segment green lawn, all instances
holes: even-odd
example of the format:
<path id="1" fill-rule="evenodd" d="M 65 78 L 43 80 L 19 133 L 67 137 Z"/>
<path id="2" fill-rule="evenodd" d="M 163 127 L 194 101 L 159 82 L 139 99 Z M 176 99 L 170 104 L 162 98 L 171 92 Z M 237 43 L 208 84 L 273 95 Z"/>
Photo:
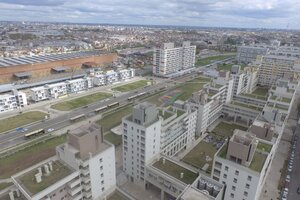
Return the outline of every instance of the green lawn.
<path id="1" fill-rule="evenodd" d="M 207 163 L 209 166 L 208 171 L 211 171 L 212 166 L 212 162 L 214 158 L 214 154 L 215 154 L 217 150 L 213 143 L 209 143 L 202 141 L 196 145 L 188 154 L 186 154 L 182 160 L 184 162 L 190 165 L 200 169 Z M 211 160 L 210 161 L 206 161 L 206 156 L 209 156 Z"/>
<path id="2" fill-rule="evenodd" d="M 228 138 L 226 137 L 231 137 L 233 135 L 233 131 L 236 129 L 239 129 L 245 131 L 247 130 L 247 128 L 239 125 L 226 123 L 224 122 L 222 122 L 218 124 L 212 131 L 212 133 L 214 133 L 219 136 L 223 138 L 224 139 Z"/>
<path id="3" fill-rule="evenodd" d="M 0 183 L 0 191 L 14 184 L 11 182 L 9 183 Z"/>
<path id="4" fill-rule="evenodd" d="M 81 97 L 67 101 L 59 103 L 56 104 L 51 106 L 51 108 L 62 111 L 69 111 L 80 107 L 85 106 L 92 103 L 108 98 L 112 96 L 111 94 L 105 93 L 96 93 L 94 94 L 93 94 Z"/>
<path id="5" fill-rule="evenodd" d="M 46 159 L 50 157 L 55 155 L 55 148 L 56 146 L 66 142 L 66 135 L 62 135 L 64 136 L 60 136 L 49 139 L 48 140 L 44 142 L 40 142 L 34 146 L 28 147 L 16 153 L 4 158 L 1 158 L 0 161 L 1 165 L 0 166 L 0 179 L 2 178 L 3 179 L 8 178 L 16 173 L 25 169 Z M 33 145 L 36 142 L 32 142 Z"/>
<path id="6" fill-rule="evenodd" d="M 11 117 L 0 120 L 0 133 L 4 132 L 17 128 L 17 127 L 21 127 L 28 124 L 39 121 L 45 119 L 45 116 L 48 114 L 38 111 L 30 111 L 32 112 L 28 112 L 24 113 Z"/>
<path id="7" fill-rule="evenodd" d="M 235 105 L 250 109 L 260 111 L 264 110 L 263 109 L 263 108 L 249 104 L 247 104 L 235 101 L 230 102 Z"/>
<path id="8" fill-rule="evenodd" d="M 251 169 L 258 172 L 262 172 L 261 171 L 264 165 L 265 161 L 267 157 L 268 156 L 260 153 L 259 153 L 256 151 L 254 155 L 251 163 L 249 167 Z"/>
<path id="9" fill-rule="evenodd" d="M 257 88 L 256 90 L 252 92 L 253 95 L 264 96 L 264 97 L 267 96 L 268 90 L 270 89 L 266 88 Z"/>
<path id="10" fill-rule="evenodd" d="M 104 132 L 106 132 L 110 130 L 112 128 L 120 124 L 123 117 L 131 113 L 132 113 L 132 105 L 130 105 L 119 109 L 115 111 L 110 112 L 104 115 L 102 119 L 97 122 L 98 123 L 99 123 L 101 127 L 102 127 Z"/>
<path id="11" fill-rule="evenodd" d="M 25 187 L 29 192 L 33 195 L 47 188 L 53 184 L 57 182 L 63 178 L 71 174 L 72 170 L 65 165 L 58 161 L 54 161 L 56 162 L 53 162 L 53 171 L 51 171 L 49 176 L 42 175 L 42 180 L 44 180 L 40 183 L 35 182 L 35 174 L 37 173 L 37 169 L 33 169 L 32 171 L 28 172 L 20 177 L 17 178 Z"/>
<path id="12" fill-rule="evenodd" d="M 197 174 L 193 172 L 170 161 L 166 159 L 165 160 L 165 164 L 163 164 L 163 160 L 161 157 L 161 159 L 153 164 L 154 167 L 162 171 L 187 184 L 190 184 L 194 182 L 197 177 Z M 181 173 L 185 173 L 184 174 L 183 178 L 179 178 Z"/>
<path id="13" fill-rule="evenodd" d="M 228 64 L 222 63 L 224 64 L 219 64 L 217 69 L 219 70 L 230 71 L 233 64 Z"/>
<path id="14" fill-rule="evenodd" d="M 223 60 L 230 57 L 232 57 L 235 55 L 221 55 L 217 56 L 213 56 L 205 58 L 201 58 L 197 60 L 196 65 L 197 66 L 202 66 L 207 65 L 213 62 Z"/>
<path id="15" fill-rule="evenodd" d="M 110 132 L 104 135 L 104 139 L 113 144 L 116 146 L 120 145 L 122 142 L 122 135 L 118 135 L 110 131 Z"/>
<path id="16" fill-rule="evenodd" d="M 269 153 L 271 151 L 272 147 L 272 145 L 260 142 L 259 142 L 257 146 L 257 149 L 259 149 L 263 151 L 265 151 Z"/>
<path id="17" fill-rule="evenodd" d="M 107 200 L 130 200 L 128 198 L 121 193 L 117 191 L 115 191 L 112 195 L 107 198 Z"/>
<path id="18" fill-rule="evenodd" d="M 183 84 L 176 89 L 181 89 L 183 92 L 177 99 L 184 101 L 188 100 L 192 95 L 193 93 L 198 91 L 202 89 L 204 85 L 210 81 L 210 79 L 208 78 L 207 78 L 200 77 L 196 78 Z"/>
<path id="19" fill-rule="evenodd" d="M 145 80 L 142 80 L 138 81 L 124 85 L 112 88 L 114 89 L 112 90 L 115 90 L 121 92 L 126 92 L 137 89 L 143 87 L 147 85 L 149 81 Z"/>
<path id="20" fill-rule="evenodd" d="M 163 96 L 163 93 L 160 93 L 156 94 L 143 100 L 144 103 L 146 101 L 152 103 L 158 106 L 159 106 L 163 103 L 158 99 L 162 96 Z"/>

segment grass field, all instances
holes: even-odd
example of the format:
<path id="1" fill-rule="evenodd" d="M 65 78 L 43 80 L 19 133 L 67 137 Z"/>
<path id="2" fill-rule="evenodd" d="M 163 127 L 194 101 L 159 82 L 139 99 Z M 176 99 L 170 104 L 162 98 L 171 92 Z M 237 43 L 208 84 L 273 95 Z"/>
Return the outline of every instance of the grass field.
<path id="1" fill-rule="evenodd" d="M 197 60 L 196 65 L 197 66 L 202 66 L 207 65 L 213 62 L 223 60 L 230 57 L 232 57 L 235 55 L 221 55 L 217 56 L 213 56 L 205 58 L 201 58 Z"/>
<path id="2" fill-rule="evenodd" d="M 130 105 L 125 107 L 118 109 L 120 110 L 113 111 L 104 115 L 102 119 L 97 122 L 98 123 L 99 123 L 101 127 L 102 127 L 104 132 L 106 132 L 110 130 L 112 128 L 120 124 L 123 117 L 131 113 L 132 111 L 132 106 Z"/>
<path id="3" fill-rule="evenodd" d="M 67 111 L 75 109 L 101 100 L 111 97 L 113 95 L 106 93 L 97 93 L 93 94 L 81 97 L 67 101 L 55 104 L 51 106 L 51 108 L 62 111 Z"/>
<path id="4" fill-rule="evenodd" d="M 29 167 L 42 161 L 50 157 L 55 155 L 55 147 L 60 144 L 66 142 L 66 135 L 61 136 L 55 137 L 44 142 L 41 142 L 33 146 L 24 149 L 12 155 L 5 158 L 1 158 L 0 161 L 1 165 L 0 166 L 0 179 L 3 179 L 8 178 L 14 174 Z"/>
<path id="5" fill-rule="evenodd" d="M 177 88 L 178 89 L 182 90 L 183 92 L 177 99 L 184 101 L 190 98 L 194 92 L 196 92 L 203 88 L 203 87 L 206 83 L 210 81 L 210 79 L 208 78 L 199 77 L 185 83 Z"/>
<path id="6" fill-rule="evenodd" d="M 194 182 L 197 177 L 197 174 L 195 173 L 168 160 L 165 160 L 165 163 L 163 163 L 163 159 L 161 157 L 161 159 L 153 164 L 154 167 L 157 168 L 162 171 L 187 184 L 190 184 Z M 183 178 L 179 178 L 181 173 L 185 173 L 184 174 Z"/>
<path id="7" fill-rule="evenodd" d="M 207 142 L 202 141 L 196 145 L 182 160 L 183 161 L 188 164 L 197 168 L 201 169 L 206 163 L 209 164 L 209 171 L 212 167 L 212 162 L 215 154 L 217 150 L 215 146 L 211 143 L 207 143 Z M 210 161 L 206 161 L 206 157 L 208 156 L 212 159 Z"/>
<path id="8" fill-rule="evenodd" d="M 112 90 L 115 90 L 121 92 L 126 92 L 140 88 L 146 86 L 149 81 L 145 80 L 141 80 L 139 81 L 138 81 L 124 85 L 112 88 L 114 89 Z"/>
<path id="9" fill-rule="evenodd" d="M 113 144 L 116 146 L 120 145 L 122 142 L 122 135 L 118 135 L 110 131 L 109 133 L 108 131 L 108 133 L 104 135 L 104 139 Z"/>
<path id="10" fill-rule="evenodd" d="M 234 124 L 224 123 L 226 122 L 222 122 L 218 124 L 212 131 L 212 133 L 214 133 L 221 137 L 223 137 L 225 140 L 227 137 L 231 137 L 233 135 L 233 131 L 236 129 L 239 129 L 245 131 L 248 129 L 245 127 Z"/>
<path id="11" fill-rule="evenodd" d="M 32 112 L 28 112 L 24 113 L 11 117 L 0 120 L 0 133 L 8 131 L 16 128 L 19 127 L 44 119 L 47 114 L 42 112 L 36 111 L 30 111 Z"/>
<path id="12" fill-rule="evenodd" d="M 0 183 L 0 191 L 14 184 L 12 183 Z"/>

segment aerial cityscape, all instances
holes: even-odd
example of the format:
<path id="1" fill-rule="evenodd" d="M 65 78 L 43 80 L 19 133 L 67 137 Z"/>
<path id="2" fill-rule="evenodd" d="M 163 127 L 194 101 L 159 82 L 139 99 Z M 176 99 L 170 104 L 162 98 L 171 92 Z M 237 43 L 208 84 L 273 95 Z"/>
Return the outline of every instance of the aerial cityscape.
<path id="1" fill-rule="evenodd" d="M 0 0 L 0 200 L 300 200 L 300 146 L 298 142 L 300 134 L 300 28 L 299 4 L 296 0 L 278 1 L 269 0 L 239 1 L 235 0 L 195 1 L 189 0 L 141 1 L 63 0 Z"/>

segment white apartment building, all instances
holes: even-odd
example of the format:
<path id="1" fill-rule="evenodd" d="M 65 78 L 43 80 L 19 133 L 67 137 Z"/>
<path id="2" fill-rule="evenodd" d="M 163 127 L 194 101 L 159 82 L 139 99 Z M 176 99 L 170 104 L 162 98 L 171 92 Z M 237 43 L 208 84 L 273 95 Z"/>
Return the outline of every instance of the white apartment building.
<path id="1" fill-rule="evenodd" d="M 259 73 L 259 79 L 258 83 L 261 85 L 270 86 L 274 85 L 278 79 L 285 77 L 290 77 L 295 79 L 299 78 L 300 67 L 299 62 L 300 64 L 300 60 L 298 58 L 282 56 L 271 55 L 267 55 L 262 57 L 262 58 L 258 60 L 260 62 Z"/>
<path id="2" fill-rule="evenodd" d="M 82 199 L 100 200 L 105 199 L 107 195 L 114 191 L 116 186 L 115 167 L 115 150 L 113 145 L 104 142 L 100 127 L 94 123 L 92 124 L 85 125 L 77 129 L 70 131 L 68 142 L 64 144 L 57 146 L 56 151 L 56 156 L 51 158 L 21 172 L 13 176 L 12 179 L 16 188 L 14 191 L 9 192 L 10 200 L 14 200 L 14 198 L 21 196 L 25 199 L 32 200 L 59 200 L 63 199 L 68 200 L 84 200 Z"/>
<path id="3" fill-rule="evenodd" d="M 106 84 L 106 78 L 105 74 L 97 74 L 99 75 L 95 75 L 93 78 L 93 85 L 98 86 L 102 86 Z"/>
<path id="4" fill-rule="evenodd" d="M 183 43 L 182 47 L 176 47 L 175 48 L 174 43 L 164 43 L 161 48 L 157 49 L 154 50 L 153 59 L 153 74 L 157 75 L 158 76 L 166 76 L 195 67 L 195 62 L 196 46 L 192 46 L 191 47 L 190 42 L 183 42 Z"/>
<path id="5" fill-rule="evenodd" d="M 111 71 L 107 71 L 105 75 L 106 77 L 106 84 L 111 84 L 119 81 L 119 76 L 118 72 L 113 71 L 115 70 L 109 70 Z"/>
<path id="6" fill-rule="evenodd" d="M 232 92 L 233 97 L 241 93 L 242 93 L 246 92 L 248 83 L 248 78 L 246 74 L 239 69 L 242 68 L 238 65 L 233 65 L 231 69 L 231 77 L 232 77 L 234 82 L 233 85 L 233 94 Z"/>
<path id="7" fill-rule="evenodd" d="M 135 75 L 135 70 L 133 69 L 123 69 L 118 71 L 119 76 L 119 80 L 122 81 L 130 79 L 134 77 Z"/>
<path id="8" fill-rule="evenodd" d="M 224 196 L 224 200 L 238 199 L 241 200 L 258 200 L 265 181 L 266 177 L 270 169 L 270 164 L 273 158 L 276 149 L 274 144 L 272 142 L 260 139 L 253 133 L 235 129 L 233 137 L 223 145 L 223 146 L 215 155 L 212 173 L 212 178 L 222 183 L 226 187 Z M 261 127 L 263 132 L 268 127 Z M 274 131 L 273 129 L 268 131 Z M 275 136 L 273 140 L 276 140 Z"/>
<path id="9" fill-rule="evenodd" d="M 245 92 L 247 93 L 251 93 L 256 90 L 258 82 L 258 68 L 254 67 L 255 66 L 251 66 L 249 67 L 245 67 L 244 70 L 243 70 L 246 75 L 246 88 Z"/>
<path id="10" fill-rule="evenodd" d="M 44 87 L 46 86 L 42 86 L 38 87 L 35 87 L 30 89 L 30 95 L 31 99 L 35 102 L 37 102 L 45 100 L 49 99 L 48 98 L 48 92 L 46 88 Z"/>
<path id="11" fill-rule="evenodd" d="M 164 108 L 160 110 L 159 114 L 162 119 L 161 126 L 161 145 L 160 143 L 161 153 L 171 158 L 173 156 L 182 150 L 189 147 L 195 139 L 195 134 L 197 118 L 197 111 L 192 109 L 188 106 L 189 107 L 185 110 L 173 107 L 171 107 L 168 109 Z"/>
<path id="12" fill-rule="evenodd" d="M 250 63 L 256 60 L 258 55 L 259 56 L 266 55 L 268 52 L 269 51 L 267 46 L 239 46 L 237 49 L 237 53 L 236 60 L 240 63 Z"/>
<path id="13" fill-rule="evenodd" d="M 224 104 L 231 101 L 232 97 L 233 79 L 230 79 L 228 73 L 224 73 L 221 77 L 214 79 L 212 83 L 205 85 L 203 89 L 198 92 L 193 94 L 192 98 L 190 100 L 190 105 L 197 110 L 197 118 L 196 135 L 201 136 L 206 132 L 208 127 L 218 119 L 222 114 L 222 109 Z"/>
<path id="14" fill-rule="evenodd" d="M 76 93 L 87 89 L 87 82 L 84 78 L 80 78 L 80 79 L 67 80 L 66 82 L 67 88 L 68 93 Z"/>
<path id="15" fill-rule="evenodd" d="M 61 96 L 63 96 L 67 94 L 67 84 L 64 82 L 60 82 L 62 83 L 58 83 L 46 85 L 45 86 L 47 93 L 48 100 L 49 99 L 55 99 Z"/>
<path id="16" fill-rule="evenodd" d="M 158 111 L 154 105 L 146 102 L 133 106 L 133 111 L 132 115 L 127 116 L 122 119 L 123 132 L 122 142 L 123 140 L 123 170 L 126 174 L 129 180 L 138 184 L 145 185 L 145 175 L 146 165 L 153 161 L 153 159 L 159 155 L 160 151 L 161 122 L 161 121 L 158 115 Z"/>
<path id="17" fill-rule="evenodd" d="M 14 90 L 13 90 L 11 94 L 6 94 L 0 95 L 0 113 L 10 111 L 27 106 L 27 100 L 26 95 L 25 93 Z"/>

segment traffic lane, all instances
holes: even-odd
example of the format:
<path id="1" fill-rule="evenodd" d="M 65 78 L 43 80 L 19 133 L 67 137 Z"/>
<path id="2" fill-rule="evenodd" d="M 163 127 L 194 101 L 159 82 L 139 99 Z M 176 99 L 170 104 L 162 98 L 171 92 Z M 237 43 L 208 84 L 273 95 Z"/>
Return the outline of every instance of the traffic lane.
<path id="1" fill-rule="evenodd" d="M 43 122 L 29 126 L 26 126 L 27 129 L 28 127 L 28 131 L 24 133 L 19 134 L 16 132 L 9 137 L 4 137 L 6 138 L 0 141 L 8 141 L 7 143 L 5 142 L 0 143 L 0 148 L 7 148 L 13 145 L 15 145 L 25 141 L 24 135 L 28 132 L 35 130 L 42 129 L 46 129 L 52 128 L 56 130 L 60 129 L 72 124 L 69 120 L 71 118 L 81 114 L 89 115 L 87 114 L 92 113 L 94 114 L 94 110 L 99 107 L 101 107 L 117 101 L 121 104 L 125 103 L 125 105 L 129 101 L 126 99 L 136 93 L 128 93 L 130 94 L 120 96 L 119 98 L 115 98 L 111 99 L 108 101 L 100 102 L 95 105 L 90 106 L 86 108 L 79 108 L 75 110 L 70 113 L 62 115 L 52 119 L 47 120 Z M 145 91 L 149 92 L 157 89 L 164 88 L 162 87 L 153 87 L 155 88 L 150 88 Z M 90 117 L 92 116 L 86 116 L 88 117 L 86 118 Z"/>
<path id="2" fill-rule="evenodd" d="M 300 147 L 299 143 L 300 133 L 300 125 L 298 125 L 295 131 L 295 135 L 299 136 L 298 137 L 298 140 L 296 146 L 295 157 L 293 163 L 293 167 L 291 175 L 291 179 L 289 185 L 288 199 L 291 200 L 293 200 L 300 199 L 300 194 L 297 193 L 297 188 L 300 187 L 300 178 L 299 180 L 300 174 L 300 152 Z"/>

